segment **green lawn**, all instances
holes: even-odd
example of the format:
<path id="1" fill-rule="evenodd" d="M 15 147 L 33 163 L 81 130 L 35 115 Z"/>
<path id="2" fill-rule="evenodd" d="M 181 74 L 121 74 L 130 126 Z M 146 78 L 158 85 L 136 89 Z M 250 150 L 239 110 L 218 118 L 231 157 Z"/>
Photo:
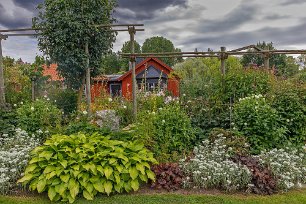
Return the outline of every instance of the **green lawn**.
<path id="1" fill-rule="evenodd" d="M 211 204 L 241 204 L 255 204 L 259 203 L 276 204 L 306 204 L 306 189 L 302 190 L 297 190 L 287 193 L 270 196 L 242 195 L 192 195 L 170 194 L 172 193 L 166 194 L 140 195 L 141 194 L 123 195 L 117 195 L 108 197 L 104 196 L 96 197 L 95 201 L 87 201 L 83 199 L 79 199 L 74 203 L 79 204 L 95 203 L 112 204 L 166 204 L 170 203 L 177 204 L 196 204 L 200 203 Z M 47 198 L 42 196 L 32 197 L 26 197 L 0 196 L 0 204 L 28 204 L 32 203 L 39 204 L 44 204 L 51 203 Z"/>

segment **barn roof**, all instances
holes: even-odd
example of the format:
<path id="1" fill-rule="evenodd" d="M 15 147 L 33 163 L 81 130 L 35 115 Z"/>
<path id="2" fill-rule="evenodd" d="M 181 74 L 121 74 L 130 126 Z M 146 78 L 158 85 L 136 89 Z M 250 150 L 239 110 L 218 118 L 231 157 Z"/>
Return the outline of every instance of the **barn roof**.
<path id="1" fill-rule="evenodd" d="M 152 60 L 156 62 L 162 66 L 166 69 L 170 71 L 168 72 L 172 72 L 174 70 L 169 66 L 165 64 L 165 63 L 158 59 L 153 57 L 148 57 L 150 58 L 147 58 L 141 62 L 136 65 L 135 70 L 139 69 L 142 66 L 148 62 Z M 132 74 L 132 69 L 130 70 L 117 79 L 119 81 L 123 80 L 126 77 L 131 74 Z"/>

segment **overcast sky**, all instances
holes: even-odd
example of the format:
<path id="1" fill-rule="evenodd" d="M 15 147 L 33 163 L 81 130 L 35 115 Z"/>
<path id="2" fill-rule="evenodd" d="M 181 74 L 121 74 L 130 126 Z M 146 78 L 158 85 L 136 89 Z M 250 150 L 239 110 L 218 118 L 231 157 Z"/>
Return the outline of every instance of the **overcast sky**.
<path id="1" fill-rule="evenodd" d="M 306 0 L 118 0 L 119 5 L 115 13 L 118 23 L 144 23 L 146 31 L 137 33 L 136 40 L 141 43 L 147 38 L 154 36 L 162 36 L 171 40 L 175 46 L 180 48 L 184 51 L 192 51 L 196 48 L 200 51 L 204 51 L 210 48 L 217 50 L 222 46 L 232 49 L 251 44 L 255 44 L 259 41 L 264 41 L 273 42 L 275 47 L 285 49 L 306 49 Z M 0 0 L 0 28 L 4 29 L 9 28 L 21 28 L 31 26 L 31 20 L 36 12 L 36 5 L 44 0 Z M 39 54 L 36 39 L 25 37 L 11 37 L 3 42 L 3 55 L 17 58 L 21 58 L 25 61 L 32 62 L 36 54 Z M 117 40 L 114 46 L 114 51 L 119 50 L 124 42 L 129 39 L 128 33 L 119 33 Z"/>

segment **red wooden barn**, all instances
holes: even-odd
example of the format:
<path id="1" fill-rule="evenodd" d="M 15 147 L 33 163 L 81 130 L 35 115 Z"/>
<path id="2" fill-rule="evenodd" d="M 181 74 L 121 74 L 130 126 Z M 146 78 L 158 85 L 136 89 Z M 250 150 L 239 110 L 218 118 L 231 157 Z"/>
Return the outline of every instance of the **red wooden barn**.
<path id="1" fill-rule="evenodd" d="M 135 69 L 136 75 L 137 84 L 139 89 L 144 88 L 148 91 L 154 90 L 158 87 L 163 90 L 168 92 L 177 98 L 179 95 L 179 78 L 171 73 L 173 72 L 173 69 L 161 61 L 156 58 L 150 57 L 137 64 Z M 132 98 L 131 97 L 132 91 L 132 70 L 130 70 L 124 74 L 120 75 L 105 75 L 93 78 L 92 93 L 92 98 L 100 96 L 101 92 L 105 90 L 113 96 L 122 96 L 128 99 Z"/>

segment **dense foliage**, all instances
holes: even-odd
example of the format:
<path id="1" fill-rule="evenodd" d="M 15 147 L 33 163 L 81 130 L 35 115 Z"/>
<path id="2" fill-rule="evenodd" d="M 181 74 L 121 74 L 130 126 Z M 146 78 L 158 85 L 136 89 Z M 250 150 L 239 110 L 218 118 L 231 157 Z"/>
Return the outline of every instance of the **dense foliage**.
<path id="1" fill-rule="evenodd" d="M 30 190 L 36 190 L 40 193 L 46 191 L 51 201 L 56 201 L 60 200 L 65 201 L 74 202 L 77 195 L 81 193 L 85 199 L 92 200 L 98 192 L 107 194 L 134 191 L 138 190 L 141 182 L 147 182 L 155 179 L 154 173 L 150 169 L 150 163 L 156 163 L 152 153 L 145 149 L 143 144 L 136 142 L 127 142 L 112 140 L 108 137 L 97 134 L 88 135 L 80 134 L 68 136 L 64 135 L 55 135 L 46 141 L 43 146 L 38 147 L 33 150 L 29 164 L 26 169 L 24 177 L 18 181 L 29 185 Z"/>
<path id="2" fill-rule="evenodd" d="M 29 154 L 32 149 L 40 144 L 39 135 L 34 135 L 37 137 L 30 136 L 24 131 L 18 128 L 7 134 L 0 134 L 0 194 L 5 194 L 12 193 L 12 191 L 16 190 L 18 186 L 17 186 L 16 182 L 22 174 L 27 163 L 29 158 Z"/>
<path id="3" fill-rule="evenodd" d="M 231 159 L 231 148 L 225 145 L 226 138 L 221 134 L 215 139 L 213 143 L 208 140 L 204 140 L 202 144 L 194 148 L 193 155 L 195 156 L 190 159 L 184 160 L 181 161 L 181 167 L 186 175 L 187 177 L 184 179 L 183 184 L 185 187 L 206 188 L 204 189 L 214 188 L 223 189 L 229 191 L 234 191 L 242 189 L 247 189 L 248 185 L 251 181 L 251 173 L 247 167 L 238 163 L 233 162 Z"/>
<path id="4" fill-rule="evenodd" d="M 37 100 L 33 102 L 29 102 L 22 105 L 17 109 L 17 116 L 18 126 L 24 130 L 30 133 L 34 133 L 39 130 L 43 130 L 44 131 L 48 130 L 50 131 L 60 127 L 62 116 L 62 111 L 59 110 L 56 106 L 51 104 L 48 100 Z"/>
<path id="5" fill-rule="evenodd" d="M 178 159 L 179 156 L 184 153 L 188 153 L 189 150 L 192 149 L 195 137 L 194 130 L 191 125 L 190 119 L 177 103 L 171 103 L 163 108 L 159 108 L 156 112 L 154 111 L 145 111 L 139 114 L 138 122 L 136 128 L 136 135 L 146 142 L 148 148 L 152 150 L 156 156 L 158 160 L 162 161 L 166 161 Z"/>
<path id="6" fill-rule="evenodd" d="M 112 0 L 107 1 L 101 0 L 90 0 L 86 1 L 70 0 L 46 0 L 38 6 L 39 12 L 38 16 L 33 19 L 33 26 L 36 28 L 41 29 L 38 38 L 40 50 L 45 54 L 50 57 L 52 61 L 58 63 L 58 70 L 63 77 L 73 86 L 80 86 L 81 79 L 85 72 L 87 56 L 85 52 L 85 44 L 88 43 L 89 49 L 90 67 L 94 68 L 93 72 L 97 71 L 102 59 L 101 56 L 109 52 L 115 39 L 115 32 L 109 32 L 110 27 L 106 28 L 98 28 L 93 25 L 107 24 L 111 24 L 115 21 L 112 16 L 112 12 L 116 2 Z"/>
<path id="7" fill-rule="evenodd" d="M 283 190 L 287 190 L 296 187 L 302 187 L 302 185 L 306 183 L 306 160 L 305 145 L 303 150 L 298 149 L 292 149 L 288 148 L 284 149 L 274 149 L 269 151 L 265 151 L 260 154 L 259 157 L 261 163 L 267 166 L 271 169 L 273 175 L 277 181 L 277 185 L 278 189 Z"/>
<path id="8" fill-rule="evenodd" d="M 152 166 L 151 168 L 154 173 L 155 173 L 156 177 L 156 181 L 150 186 L 157 189 L 165 189 L 169 191 L 172 190 L 176 190 L 180 189 L 182 184 L 183 178 L 183 173 L 177 163 L 160 163 L 162 164 Z"/>
<path id="9" fill-rule="evenodd" d="M 141 48 L 143 53 L 154 53 L 173 52 L 181 52 L 181 50 L 177 48 L 175 48 L 173 44 L 170 40 L 160 36 L 157 36 L 153 37 L 146 39 Z M 176 63 L 183 60 L 181 59 L 183 58 L 179 57 L 177 58 L 163 58 L 162 61 L 167 64 L 167 65 L 172 66 Z"/>
<path id="10" fill-rule="evenodd" d="M 259 160 L 258 159 L 251 156 L 243 156 L 237 155 L 232 159 L 237 163 L 239 163 L 244 165 L 250 170 L 252 177 L 252 184 L 249 185 L 249 189 L 247 190 L 258 194 L 272 194 L 276 192 L 276 181 L 273 177 L 271 171 L 265 166 L 260 164 Z"/>
<path id="11" fill-rule="evenodd" d="M 235 123 L 233 127 L 246 136 L 249 143 L 251 147 L 252 152 L 257 153 L 265 149 L 271 149 L 277 147 L 284 146 L 286 141 L 285 134 L 287 130 L 285 126 L 282 126 L 277 110 L 271 107 L 266 100 L 262 95 L 253 95 L 248 97 L 240 99 L 234 106 L 234 111 L 233 118 Z"/>

